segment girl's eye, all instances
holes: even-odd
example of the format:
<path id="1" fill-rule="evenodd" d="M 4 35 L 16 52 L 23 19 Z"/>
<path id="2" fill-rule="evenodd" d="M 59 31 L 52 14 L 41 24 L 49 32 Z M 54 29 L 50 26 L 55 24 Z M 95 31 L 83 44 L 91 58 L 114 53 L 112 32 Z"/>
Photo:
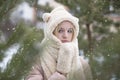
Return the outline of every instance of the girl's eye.
<path id="1" fill-rule="evenodd" d="M 68 32 L 69 33 L 73 33 L 73 29 L 69 29 Z"/>
<path id="2" fill-rule="evenodd" d="M 61 30 L 58 30 L 59 33 L 61 33 L 65 30 L 59 29 Z"/>

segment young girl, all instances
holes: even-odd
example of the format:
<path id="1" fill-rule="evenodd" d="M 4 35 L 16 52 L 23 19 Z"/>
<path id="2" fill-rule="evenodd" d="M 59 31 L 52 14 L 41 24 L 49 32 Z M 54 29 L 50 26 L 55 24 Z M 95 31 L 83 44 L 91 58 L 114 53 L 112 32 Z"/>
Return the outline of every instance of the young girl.
<path id="1" fill-rule="evenodd" d="M 90 68 L 88 64 L 84 59 L 79 56 L 78 46 L 78 42 L 77 38 L 79 31 L 79 27 L 78 20 L 79 22 L 78 18 L 77 18 L 73 16 L 62 7 L 58 7 L 51 11 L 51 13 L 44 13 L 43 16 L 43 20 L 45 21 L 46 25 L 44 29 L 44 34 L 45 36 L 42 42 L 41 43 L 42 53 L 38 59 L 37 62 L 33 67 L 26 79 L 27 80 L 92 80 L 91 72 Z"/>

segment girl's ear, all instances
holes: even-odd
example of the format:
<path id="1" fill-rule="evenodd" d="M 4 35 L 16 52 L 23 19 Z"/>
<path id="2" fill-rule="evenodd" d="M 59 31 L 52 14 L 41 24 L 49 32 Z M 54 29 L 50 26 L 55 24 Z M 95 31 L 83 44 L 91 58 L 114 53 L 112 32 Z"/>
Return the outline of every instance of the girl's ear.
<path id="1" fill-rule="evenodd" d="M 45 22 L 48 22 L 50 18 L 50 13 L 44 13 L 42 17 Z"/>

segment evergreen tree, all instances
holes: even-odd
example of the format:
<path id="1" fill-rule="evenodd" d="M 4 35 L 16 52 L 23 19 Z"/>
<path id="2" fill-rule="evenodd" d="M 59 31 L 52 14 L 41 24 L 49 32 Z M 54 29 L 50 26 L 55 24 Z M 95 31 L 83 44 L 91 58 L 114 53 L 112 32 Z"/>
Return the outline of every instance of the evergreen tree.
<path id="1" fill-rule="evenodd" d="M 38 54 L 41 50 L 40 49 L 39 50 L 37 45 L 40 43 L 43 37 L 43 30 L 39 29 L 35 28 L 33 23 L 33 25 L 29 24 L 25 24 L 25 22 L 19 22 L 16 24 L 12 24 L 9 19 L 11 11 L 19 4 L 23 1 L 20 0 L 8 1 L 1 0 L 0 3 L 0 13 L 1 11 L 0 18 L 0 49 L 0 80 L 22 80 L 24 77 L 28 72 L 31 67 L 31 66 L 34 61 L 34 60 Z M 8 56 L 9 58 L 11 53 L 12 54 L 11 59 L 12 60 L 8 61 L 7 65 L 2 65 L 3 61 L 5 60 L 7 56 Z M 37 7 L 36 2 L 33 0 L 32 0 L 28 3 L 32 2 L 34 2 L 30 4 L 34 7 Z M 1 35 L 7 38 L 5 40 L 1 40 L 2 39 Z M 16 51 L 13 55 L 13 49 L 17 50 Z M 3 35 L 3 34 L 7 34 L 8 35 Z M 7 55 L 9 54 L 9 56 Z"/>
<path id="2" fill-rule="evenodd" d="M 119 39 L 120 39 L 118 35 L 119 35 L 119 33 L 113 34 L 109 32 L 110 25 L 114 25 L 114 23 L 112 21 L 105 17 L 106 14 L 110 14 L 111 13 L 109 9 L 111 4 L 112 3 L 115 9 L 115 12 L 112 12 L 119 14 L 119 9 L 120 11 L 118 4 L 119 6 L 119 0 L 110 0 L 112 1 L 106 0 L 75 0 L 77 1 L 71 0 L 66 0 L 68 1 L 61 0 L 57 0 L 57 1 L 62 3 L 68 6 L 71 12 L 74 15 L 78 17 L 80 21 L 80 29 L 81 33 L 79 36 L 79 47 L 84 50 L 90 60 L 90 64 L 93 72 L 93 75 L 94 79 L 92 80 L 111 80 L 113 79 L 118 80 L 120 79 L 119 68 L 120 67 L 119 64 L 119 53 L 120 51 L 118 49 Z M 95 34 L 96 32 L 98 35 L 98 37 L 102 36 L 106 36 L 100 40 L 97 40 Z M 83 39 L 84 34 L 87 34 L 88 38 L 88 42 Z M 81 26 L 84 25 L 85 25 L 86 28 L 85 29 Z M 91 32 L 91 28 L 93 29 Z M 91 53 L 91 55 L 89 54 L 87 53 Z M 119 28 L 116 29 L 119 30 Z M 116 56 L 116 57 L 114 56 L 115 54 Z M 88 46 L 90 47 L 87 47 Z M 112 66 L 113 65 L 115 66 Z"/>
<path id="3" fill-rule="evenodd" d="M 119 63 L 120 57 L 119 43 L 120 39 L 119 35 L 120 35 L 119 31 L 115 34 L 111 34 L 108 29 L 109 29 L 109 24 L 113 24 L 113 22 L 104 17 L 106 14 L 110 13 L 109 8 L 110 3 L 111 5 L 111 1 L 115 9 L 114 13 L 120 13 L 119 0 L 110 0 L 112 1 L 106 0 L 75 0 L 77 1 L 71 0 L 55 0 L 59 2 L 60 2 L 69 7 L 70 10 L 73 15 L 77 16 L 80 20 L 80 31 L 81 31 L 79 37 L 79 47 L 85 51 L 85 53 L 91 51 L 92 56 L 88 56 L 89 59 L 90 57 L 90 63 L 92 70 L 94 79 L 92 80 L 110 80 L 115 79 L 113 80 L 118 80 L 120 79 L 120 75 L 119 71 L 120 71 L 119 67 L 120 67 Z M 17 49 L 16 54 L 13 55 L 12 59 L 8 62 L 7 67 L 3 70 L 2 66 L 1 68 L 0 66 L 0 80 L 22 80 L 24 77 L 28 72 L 37 55 L 42 51 L 42 48 L 38 47 L 39 46 L 35 45 L 40 43 L 43 37 L 43 31 L 40 29 L 35 28 L 37 27 L 32 27 L 35 25 L 27 25 L 22 22 L 18 24 L 15 25 L 9 24 L 9 19 L 8 19 L 13 8 L 20 3 L 24 1 L 20 0 L 8 0 L 10 1 L 5 0 L 1 0 L 0 3 L 0 38 L 4 32 L 8 35 L 6 39 L 7 40 L 0 40 L 0 63 L 4 60 L 6 56 L 6 52 L 8 52 L 14 47 L 18 48 Z M 37 3 L 38 0 L 24 0 L 26 1 L 37 10 L 42 10 L 43 12 L 48 11 L 52 9 L 48 6 L 50 5 L 42 6 L 38 6 Z M 95 38 L 92 34 L 97 32 L 98 36 L 105 34 L 109 35 L 108 37 L 98 41 Z M 83 40 L 83 36 L 87 33 L 88 37 L 88 41 Z M 42 19 L 36 15 L 37 19 L 42 20 Z M 119 29 L 119 25 L 120 24 L 115 24 L 118 26 L 117 29 Z M 81 27 L 83 25 L 87 26 L 86 27 L 86 28 Z M 93 27 L 93 31 L 89 30 Z M 6 25 L 3 28 L 2 25 Z M 88 45 L 89 43 L 89 47 L 87 47 Z M 90 26 L 93 25 L 92 27 Z"/>

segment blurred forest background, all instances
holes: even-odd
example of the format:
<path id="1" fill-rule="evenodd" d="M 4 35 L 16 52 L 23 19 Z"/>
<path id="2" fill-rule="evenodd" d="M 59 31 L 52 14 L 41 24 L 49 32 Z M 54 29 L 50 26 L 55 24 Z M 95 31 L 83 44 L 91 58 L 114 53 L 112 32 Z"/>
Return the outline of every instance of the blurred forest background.
<path id="1" fill-rule="evenodd" d="M 79 43 L 80 55 L 84 57 L 89 63 L 91 67 L 93 76 L 93 80 L 120 80 L 120 0 L 0 0 L 0 80 L 24 80 L 25 75 L 26 75 L 31 67 L 32 63 L 36 57 L 36 56 L 42 49 L 39 48 L 39 45 L 44 36 L 43 32 L 44 26 L 45 26 L 43 21 L 42 20 L 42 14 L 45 12 L 49 12 L 54 8 L 58 6 L 64 6 L 70 13 L 79 18 L 80 31 L 78 39 L 79 39 Z"/>

